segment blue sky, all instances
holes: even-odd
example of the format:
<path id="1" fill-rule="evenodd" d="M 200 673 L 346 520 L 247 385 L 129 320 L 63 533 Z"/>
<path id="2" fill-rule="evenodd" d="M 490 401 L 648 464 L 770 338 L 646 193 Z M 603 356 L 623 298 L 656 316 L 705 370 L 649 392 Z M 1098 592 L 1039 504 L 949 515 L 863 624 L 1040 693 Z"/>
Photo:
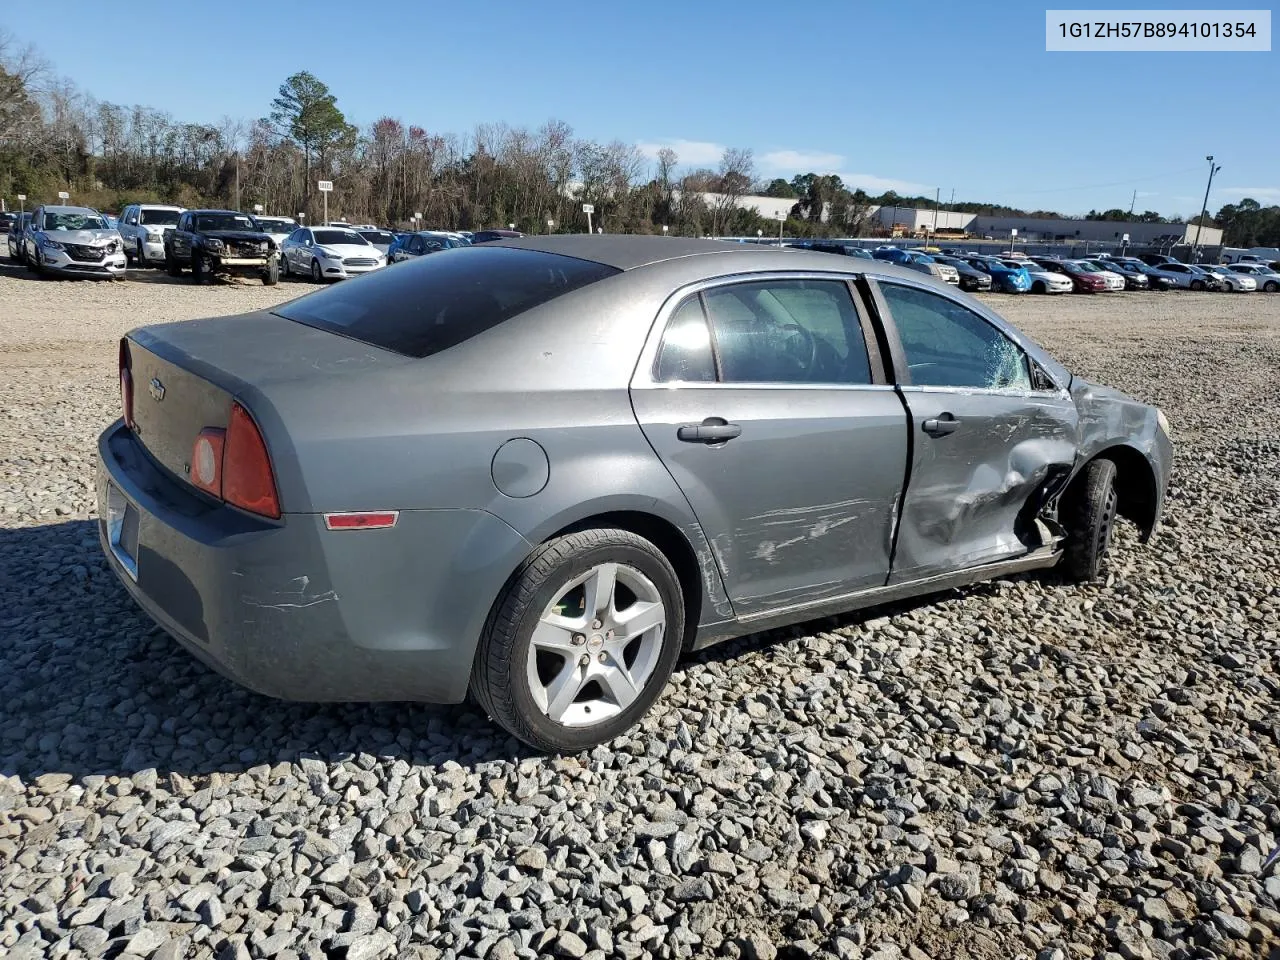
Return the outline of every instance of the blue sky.
<path id="1" fill-rule="evenodd" d="M 620 2 L 365 3 L 333 2 L 230 4 L 223 24 L 211 8 L 194 31 L 183 25 L 193 8 L 131 0 L 124 4 L 76 4 L 74 14 L 37 4 L 9 4 L 0 25 L 38 46 L 59 72 L 102 100 L 152 105 L 187 121 L 264 116 L 280 82 L 293 71 L 309 69 L 329 85 L 349 120 L 364 125 L 386 114 L 437 132 L 465 133 L 484 121 L 536 127 L 551 117 L 568 122 L 579 136 L 638 143 L 649 153 L 669 143 L 687 167 L 714 164 L 723 146 L 751 147 L 761 176 L 832 171 L 867 189 L 951 196 L 1073 213 L 1129 205 L 1137 189 L 1137 208 L 1194 216 L 1202 200 L 1210 153 L 1222 165 L 1209 200 L 1210 211 L 1247 193 L 1262 202 L 1280 203 L 1280 129 L 1273 98 L 1280 85 L 1280 53 L 1045 53 L 1045 5 L 1022 2 L 878 2 L 723 0 Z M 1166 0 L 1162 7 L 1215 8 L 1208 0 L 1182 5 Z"/>

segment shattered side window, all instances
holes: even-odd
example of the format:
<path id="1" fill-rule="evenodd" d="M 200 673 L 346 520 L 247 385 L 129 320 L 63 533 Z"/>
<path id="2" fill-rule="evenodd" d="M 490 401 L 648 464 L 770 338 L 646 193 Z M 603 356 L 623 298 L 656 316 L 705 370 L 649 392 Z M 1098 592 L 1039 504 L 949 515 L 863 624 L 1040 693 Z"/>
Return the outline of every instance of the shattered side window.
<path id="1" fill-rule="evenodd" d="M 1031 390 L 1032 386 L 1027 357 L 1019 347 L 992 325 L 965 307 L 945 297 L 923 290 L 881 281 L 881 288 L 902 342 L 913 385 L 988 389 Z"/>

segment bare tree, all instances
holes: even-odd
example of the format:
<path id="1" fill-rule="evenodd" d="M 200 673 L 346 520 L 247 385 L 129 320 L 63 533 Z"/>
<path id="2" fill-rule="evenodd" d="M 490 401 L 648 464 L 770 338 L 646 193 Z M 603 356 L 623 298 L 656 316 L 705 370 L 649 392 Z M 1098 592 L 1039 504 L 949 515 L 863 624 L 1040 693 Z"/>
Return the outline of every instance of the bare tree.
<path id="1" fill-rule="evenodd" d="M 725 229 L 734 210 L 738 208 L 741 198 L 747 194 L 754 178 L 754 163 L 752 151 L 748 148 L 727 148 L 722 155 L 718 171 L 715 195 L 711 205 L 713 233 L 718 233 Z"/>

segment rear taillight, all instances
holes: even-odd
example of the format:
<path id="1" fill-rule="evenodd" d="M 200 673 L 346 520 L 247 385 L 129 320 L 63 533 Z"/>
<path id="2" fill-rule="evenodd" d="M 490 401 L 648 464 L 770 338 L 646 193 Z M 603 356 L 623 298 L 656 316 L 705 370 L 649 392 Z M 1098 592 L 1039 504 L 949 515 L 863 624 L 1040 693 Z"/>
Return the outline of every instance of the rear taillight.
<path id="1" fill-rule="evenodd" d="M 119 345 L 118 358 L 119 379 L 122 409 L 122 415 L 125 425 L 130 429 L 134 428 L 133 407 L 133 381 L 131 371 L 131 356 L 127 338 L 122 338 Z"/>
<path id="2" fill-rule="evenodd" d="M 189 470 L 189 477 L 193 485 L 228 503 L 250 512 L 277 520 L 281 515 L 271 463 L 262 435 L 250 414 L 238 403 L 233 402 L 226 430 L 211 427 L 202 429 L 193 445 Z"/>
<path id="3" fill-rule="evenodd" d="M 219 498 L 222 498 L 222 474 L 226 431 L 215 428 L 205 428 L 198 436 L 193 447 L 189 476 L 194 485 Z"/>
<path id="4" fill-rule="evenodd" d="M 221 474 L 222 497 L 227 502 L 250 512 L 277 520 L 281 515 L 270 458 L 259 428 L 248 412 L 239 403 L 233 403 L 224 443 Z"/>

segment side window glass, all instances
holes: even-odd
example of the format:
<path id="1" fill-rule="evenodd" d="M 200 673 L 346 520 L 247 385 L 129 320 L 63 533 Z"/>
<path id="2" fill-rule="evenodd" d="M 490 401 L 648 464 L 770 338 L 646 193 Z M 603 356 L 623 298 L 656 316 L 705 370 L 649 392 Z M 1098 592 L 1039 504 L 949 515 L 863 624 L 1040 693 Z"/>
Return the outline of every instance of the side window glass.
<path id="1" fill-rule="evenodd" d="M 700 299 L 696 295 L 684 301 L 672 314 L 667 325 L 657 359 L 656 380 L 663 382 L 714 382 L 716 378 L 710 336 Z"/>
<path id="2" fill-rule="evenodd" d="M 927 291 L 881 282 L 881 289 L 890 309 L 902 343 L 914 385 L 1028 390 L 1032 388 L 1027 357 L 1021 349 L 993 326 L 965 307 L 949 299 Z"/>
<path id="3" fill-rule="evenodd" d="M 869 360 L 857 315 L 846 284 L 832 280 L 775 280 L 736 284 L 706 291 L 703 296 L 717 351 L 722 382 L 871 384 Z"/>

